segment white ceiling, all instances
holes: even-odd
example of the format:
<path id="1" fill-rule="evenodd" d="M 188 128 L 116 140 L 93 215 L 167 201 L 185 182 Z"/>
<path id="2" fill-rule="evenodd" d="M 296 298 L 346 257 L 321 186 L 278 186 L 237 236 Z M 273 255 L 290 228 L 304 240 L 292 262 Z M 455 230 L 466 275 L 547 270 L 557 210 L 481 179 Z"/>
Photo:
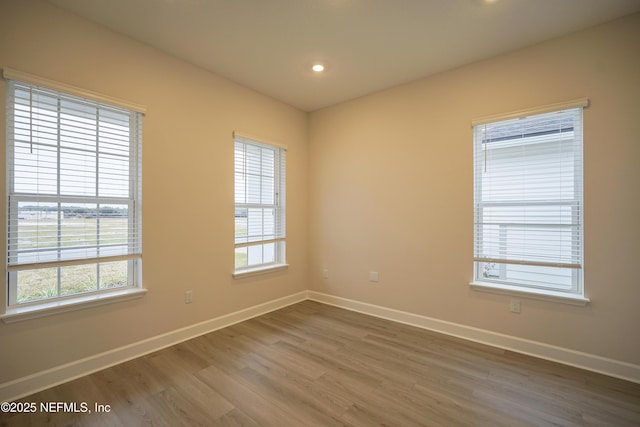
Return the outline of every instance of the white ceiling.
<path id="1" fill-rule="evenodd" d="M 572 32 L 640 10 L 640 0 L 413 0 L 48 0 L 54 4 L 253 89 L 306 111 L 311 111 L 466 64 Z M 309 68 L 317 60 L 328 67 L 322 75 L 314 74 Z"/>

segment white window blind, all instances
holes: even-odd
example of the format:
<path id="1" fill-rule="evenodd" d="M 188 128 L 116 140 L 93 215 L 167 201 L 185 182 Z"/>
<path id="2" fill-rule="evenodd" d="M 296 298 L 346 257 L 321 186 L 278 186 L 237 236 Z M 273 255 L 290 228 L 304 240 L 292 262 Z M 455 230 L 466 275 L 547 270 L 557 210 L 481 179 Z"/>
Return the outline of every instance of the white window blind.
<path id="1" fill-rule="evenodd" d="M 19 81 L 7 80 L 7 118 L 8 232 L 7 240 L 10 304 L 20 303 L 81 293 L 135 285 L 137 262 L 141 257 L 141 148 L 142 113 Z"/>
<path id="2" fill-rule="evenodd" d="M 286 232 L 285 215 L 286 149 L 266 144 L 235 134 L 234 138 L 235 144 L 234 155 L 235 189 L 235 271 L 285 263 L 285 244 Z"/>
<path id="3" fill-rule="evenodd" d="M 476 281 L 493 282 L 529 288 L 582 294 L 583 227 L 582 176 L 582 107 L 563 110 L 481 124 L 474 126 L 474 217 L 474 253 Z"/>

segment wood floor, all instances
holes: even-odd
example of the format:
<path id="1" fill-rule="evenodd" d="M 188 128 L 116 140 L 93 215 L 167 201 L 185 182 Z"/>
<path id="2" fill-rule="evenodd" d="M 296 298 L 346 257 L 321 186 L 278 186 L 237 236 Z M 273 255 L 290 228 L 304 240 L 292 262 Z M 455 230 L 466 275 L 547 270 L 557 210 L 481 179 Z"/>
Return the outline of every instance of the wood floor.
<path id="1" fill-rule="evenodd" d="M 27 397 L 20 402 L 85 402 L 92 413 L 43 413 L 1 416 L 0 425 L 17 426 L 74 425 L 119 426 L 307 426 L 375 426 L 640 426 L 640 385 L 477 344 L 310 301 L 305 301 L 171 347 Z M 95 413 L 95 403 L 110 406 L 110 412 Z"/>

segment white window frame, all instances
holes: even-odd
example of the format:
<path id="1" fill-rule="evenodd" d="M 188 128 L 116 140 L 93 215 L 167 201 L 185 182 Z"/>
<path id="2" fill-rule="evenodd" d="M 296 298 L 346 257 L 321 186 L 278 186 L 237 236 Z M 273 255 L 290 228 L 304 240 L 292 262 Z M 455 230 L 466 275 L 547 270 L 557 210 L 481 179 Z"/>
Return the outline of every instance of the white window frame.
<path id="1" fill-rule="evenodd" d="M 589 104 L 586 98 L 573 101 L 472 120 L 474 135 L 474 279 L 470 284 L 473 289 L 580 305 L 586 305 L 590 300 L 584 296 L 583 252 L 583 195 L 582 148 L 582 109 Z M 574 174 L 574 192 L 573 199 L 553 200 L 524 200 L 520 203 L 513 199 L 503 202 L 496 200 L 482 200 L 483 170 L 486 161 L 488 142 L 483 128 L 490 124 L 513 123 L 514 119 L 530 118 L 535 120 L 536 116 L 573 109 L 579 120 L 579 131 L 573 137 L 572 142 L 576 148 L 573 159 L 575 163 Z M 483 249 L 483 227 L 484 221 L 483 210 L 495 207 L 504 209 L 509 207 L 543 209 L 547 206 L 554 206 L 559 209 L 569 207 L 578 224 L 571 227 L 571 237 L 579 251 L 568 260 L 546 260 L 536 261 L 526 257 L 522 259 L 502 251 L 498 254 L 493 250 L 493 257 L 486 254 Z M 564 289 L 540 283 L 515 281 L 506 279 L 505 269 L 515 265 L 535 272 L 557 268 L 571 269 L 571 289 Z M 532 143 L 537 143 L 536 137 L 525 137 L 517 141 L 491 142 L 495 145 L 521 146 Z M 484 268 L 493 263 L 493 274 L 488 277 Z M 536 228 L 536 224 L 524 226 L 530 232 Z M 554 136 L 545 136 L 545 141 L 553 140 Z M 502 242 L 501 234 L 497 237 L 497 242 Z M 561 226 L 567 228 L 564 224 L 557 224 Z M 507 224 L 508 228 L 514 224 Z M 523 223 L 516 226 L 523 227 Z"/>
<path id="2" fill-rule="evenodd" d="M 287 268 L 286 253 L 286 146 L 241 132 L 235 131 L 233 135 L 234 143 L 234 219 L 235 223 L 234 262 L 233 278 L 238 278 L 280 270 Z M 264 169 L 260 165 L 260 174 L 271 172 L 274 180 L 272 191 L 261 189 L 260 201 L 249 201 L 248 174 L 248 163 L 246 159 L 246 152 L 249 147 L 273 153 L 273 169 Z M 259 227 L 259 232 L 250 233 L 250 220 L 249 213 L 252 209 L 254 213 L 262 211 L 267 216 L 269 211 L 273 212 L 274 226 L 273 231 L 264 231 L 270 227 Z M 261 251 L 262 262 L 250 262 L 251 256 L 249 251 Z M 246 257 L 246 263 L 238 265 L 238 258 Z M 265 261 L 265 252 L 273 252 L 273 256 L 268 256 Z M 247 217 L 245 225 L 242 218 L 246 212 Z M 264 250 L 269 247 L 269 251 Z"/>
<path id="3" fill-rule="evenodd" d="M 141 236 L 142 208 L 141 201 L 142 155 L 142 118 L 146 109 L 142 106 L 17 71 L 5 68 L 3 72 L 7 89 L 6 107 L 7 140 L 7 196 L 5 201 L 7 213 L 6 303 L 4 313 L 0 313 L 0 317 L 6 323 L 139 297 L 147 291 L 142 288 L 142 247 Z M 14 152 L 16 133 L 14 129 L 14 107 L 13 102 L 16 88 L 31 93 L 46 93 L 48 97 L 57 98 L 73 105 L 89 105 L 94 108 L 115 111 L 130 116 L 128 165 L 129 169 L 129 197 L 100 196 L 97 192 L 92 195 L 66 195 L 61 192 L 60 155 L 56 153 L 58 160 L 56 177 L 52 179 L 57 189 L 54 193 L 26 192 L 14 189 Z M 125 246 L 124 253 L 100 255 L 102 245 L 88 246 L 85 255 L 63 256 L 62 238 L 62 205 L 69 204 L 90 204 L 99 209 L 101 205 L 118 205 L 127 206 L 127 228 L 128 242 Z M 17 248 L 18 206 L 19 202 L 57 204 L 55 223 L 58 234 L 58 244 L 51 247 L 59 254 L 54 258 L 40 259 L 36 248 L 33 258 L 27 261 L 19 260 L 17 253 L 24 253 Z M 96 289 L 61 296 L 61 268 L 72 266 L 95 266 L 97 279 L 100 274 L 99 264 L 116 261 L 127 262 L 127 285 L 101 289 L 97 281 Z M 17 300 L 17 278 L 20 271 L 38 270 L 44 268 L 57 268 L 57 291 L 55 295 L 23 302 Z M 60 124 L 61 117 L 59 113 L 54 119 L 58 130 L 57 143 L 47 143 L 48 151 L 58 153 L 61 149 Z M 96 187 L 99 180 L 98 151 L 95 151 L 96 161 Z M 30 145 L 45 147 L 32 135 Z M 99 234 L 99 217 L 96 221 L 96 229 Z M 74 150 L 65 148 L 69 153 Z M 86 255 L 93 252 L 94 256 Z"/>

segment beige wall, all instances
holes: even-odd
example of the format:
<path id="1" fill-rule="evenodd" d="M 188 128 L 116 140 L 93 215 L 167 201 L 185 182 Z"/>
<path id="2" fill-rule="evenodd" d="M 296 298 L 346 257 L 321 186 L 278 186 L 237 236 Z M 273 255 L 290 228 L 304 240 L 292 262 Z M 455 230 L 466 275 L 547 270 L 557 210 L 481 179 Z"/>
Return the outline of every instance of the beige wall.
<path id="1" fill-rule="evenodd" d="M 640 364 L 638 262 L 640 258 L 640 34 L 640 13 L 621 20 L 417 81 L 310 114 L 309 134 L 310 178 L 310 289 L 317 291 L 636 364 Z M 470 291 L 473 249 L 472 136 L 471 119 L 574 99 L 587 96 L 592 103 L 584 112 L 585 128 L 585 290 L 593 303 L 585 308 L 522 298 L 522 314 L 509 313 L 509 296 Z M 373 284 L 368 281 L 368 271 L 380 272 L 380 283 Z M 322 268 L 329 269 L 329 279 L 322 279 Z"/>
<path id="2" fill-rule="evenodd" d="M 237 85 L 136 42 L 69 14 L 47 3 L 28 0 L 0 0 L 0 67 L 7 67 L 148 106 L 143 131 L 143 285 L 150 291 L 141 299 L 11 324 L 0 323 L 0 383 L 151 337 L 306 289 L 307 267 L 307 114 Z M 233 266 L 233 144 L 231 133 L 235 129 L 288 144 L 288 271 L 234 281 L 231 277 Z M 1 199 L 5 200 L 4 148 L 1 150 Z M 0 79 L 0 116 L 4 117 L 4 80 Z M 193 290 L 194 304 L 184 305 L 184 291 Z M 4 146 L 5 122 L 1 119 L 0 137 Z M 5 224 L 3 203 L 0 223 Z"/>

